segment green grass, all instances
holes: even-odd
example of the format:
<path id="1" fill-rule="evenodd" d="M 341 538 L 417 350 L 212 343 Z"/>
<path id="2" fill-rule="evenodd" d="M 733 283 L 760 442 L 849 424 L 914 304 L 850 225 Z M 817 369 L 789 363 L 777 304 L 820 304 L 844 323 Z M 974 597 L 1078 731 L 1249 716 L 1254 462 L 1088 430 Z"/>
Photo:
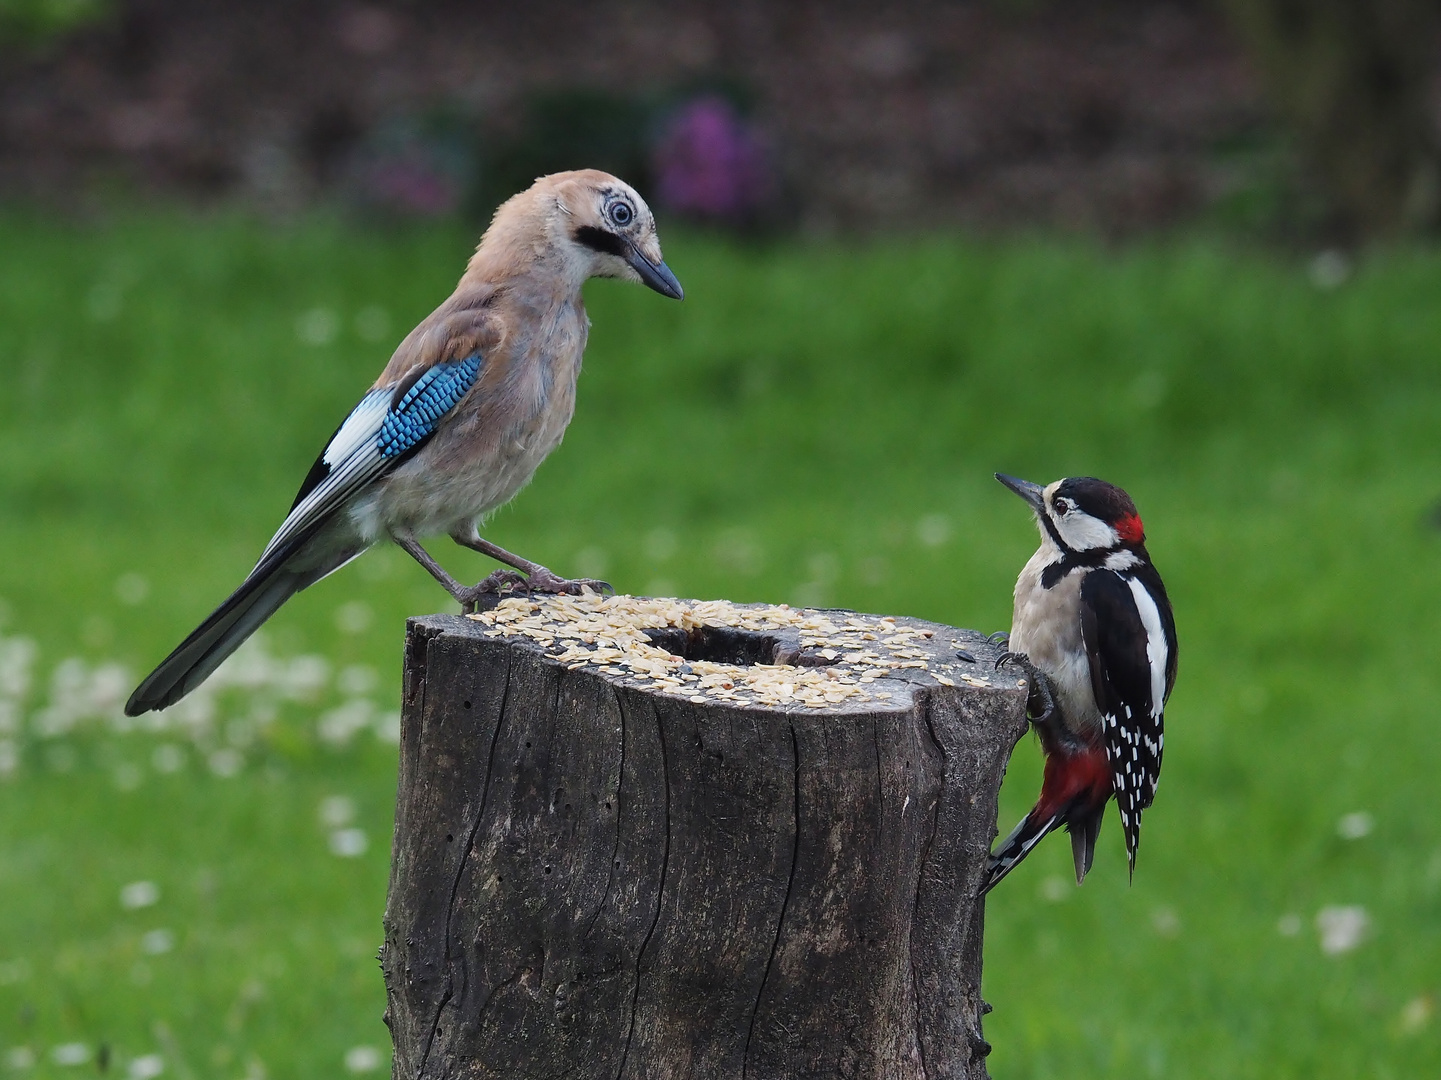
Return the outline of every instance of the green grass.
<path id="1" fill-rule="evenodd" d="M 666 250 L 688 293 L 683 305 L 607 281 L 587 288 L 594 326 L 575 421 L 565 443 L 487 535 L 563 572 L 602 573 L 624 591 L 843 605 L 994 630 L 1008 624 L 1010 585 L 1036 540 L 1023 506 L 989 477 L 997 468 L 1040 481 L 1089 473 L 1123 484 L 1138 501 L 1177 612 L 1182 665 L 1171 707 L 1165 776 L 1130 888 L 1114 816 L 1086 887 L 1068 886 L 1069 845 L 1048 842 L 990 900 L 985 987 L 996 1077 L 1411 1077 L 1441 1068 L 1441 815 L 1437 814 L 1436 657 L 1441 647 L 1441 539 L 1430 520 L 1441 491 L 1441 256 L 1406 252 L 1375 258 L 1337 291 L 1317 291 L 1298 265 L 1180 240 L 1114 252 L 1043 238 L 982 245 L 953 239 L 743 248 L 681 235 Z M 402 332 L 446 294 L 474 238 L 451 226 L 363 234 L 323 219 L 280 230 L 237 219 L 134 218 L 95 227 L 8 217 L 0 222 L 0 581 L 8 635 L 36 641 L 35 685 L 21 700 L 17 769 L 0 787 L 0 1073 L 17 1046 L 37 1056 L 28 1076 L 74 1075 L 51 1057 L 57 1044 L 107 1045 L 117 1067 L 160 1053 L 172 1076 L 299 1077 L 342 1074 L 347 1048 L 387 1045 L 377 965 L 395 749 L 367 727 L 344 744 L 316 737 L 316 714 L 349 697 L 372 701 L 379 726 L 396 707 L 403 617 L 441 608 L 442 594 L 403 556 L 380 550 L 293 601 L 266 630 L 273 655 L 322 654 L 336 673 L 311 694 L 220 694 L 216 709 L 157 732 L 115 730 L 97 665 L 116 661 L 140 675 L 240 579 L 278 521 L 321 442 L 367 385 Z M 1314 918 L 1333 905 L 1364 906 L 1370 931 L 1354 951 L 1323 955 Z M 321 801 L 348 797 L 370 847 L 355 859 L 331 855 Z M 1003 795 L 1002 828 L 1024 813 L 1039 783 L 1038 750 L 1020 745 Z M 99 703 L 49 713 L 52 675 L 70 657 Z M 127 911 L 120 889 L 139 880 L 159 886 L 158 903 Z M 490 568 L 443 543 L 433 548 L 463 578 Z M 1356 811 L 1372 815 L 1369 836 L 1342 839 L 1337 821 Z"/>

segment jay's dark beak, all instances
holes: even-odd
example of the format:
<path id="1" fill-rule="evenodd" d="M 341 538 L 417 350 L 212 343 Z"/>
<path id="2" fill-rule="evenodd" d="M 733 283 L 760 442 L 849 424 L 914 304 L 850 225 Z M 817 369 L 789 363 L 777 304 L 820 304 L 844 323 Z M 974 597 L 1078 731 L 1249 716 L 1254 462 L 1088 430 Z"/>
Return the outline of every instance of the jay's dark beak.
<path id="1" fill-rule="evenodd" d="M 636 270 L 645 285 L 664 296 L 681 301 L 684 296 L 683 288 L 665 262 L 653 263 L 633 245 L 629 245 L 630 251 L 626 260 L 631 267 Z"/>
<path id="2" fill-rule="evenodd" d="M 996 473 L 995 478 L 1009 489 L 1024 499 L 1032 508 L 1038 514 L 1044 513 L 1044 489 L 1039 485 L 1004 474 Z"/>

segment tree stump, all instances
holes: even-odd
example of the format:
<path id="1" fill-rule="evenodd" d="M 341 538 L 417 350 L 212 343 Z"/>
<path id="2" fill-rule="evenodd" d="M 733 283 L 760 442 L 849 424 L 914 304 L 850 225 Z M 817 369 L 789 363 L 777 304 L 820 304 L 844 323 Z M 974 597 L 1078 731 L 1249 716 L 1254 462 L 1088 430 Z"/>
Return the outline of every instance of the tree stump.
<path id="1" fill-rule="evenodd" d="M 408 627 L 398 802 L 382 955 L 396 1078 L 770 1078 L 774 1077 L 985 1078 L 981 992 L 983 905 L 976 896 L 995 829 L 998 790 L 1010 750 L 1025 729 L 1025 682 L 993 668 L 998 649 L 978 633 L 903 617 L 625 597 L 514 597 L 477 616 L 412 618 Z"/>

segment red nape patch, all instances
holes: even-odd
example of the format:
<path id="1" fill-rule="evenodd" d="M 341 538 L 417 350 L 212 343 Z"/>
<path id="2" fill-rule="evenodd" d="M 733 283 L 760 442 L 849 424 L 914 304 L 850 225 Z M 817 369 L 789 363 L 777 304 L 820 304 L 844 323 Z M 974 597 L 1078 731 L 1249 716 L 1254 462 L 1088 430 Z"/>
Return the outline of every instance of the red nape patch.
<path id="1" fill-rule="evenodd" d="M 1115 527 L 1122 540 L 1128 543 L 1140 543 L 1144 541 L 1144 529 L 1141 518 L 1134 513 L 1121 518 Z"/>
<path id="2" fill-rule="evenodd" d="M 1094 747 L 1075 754 L 1056 752 L 1047 757 L 1041 794 L 1037 804 L 1037 811 L 1043 816 L 1054 815 L 1086 794 L 1095 805 L 1103 804 L 1111 795 L 1112 781 L 1107 757 L 1103 747 Z"/>

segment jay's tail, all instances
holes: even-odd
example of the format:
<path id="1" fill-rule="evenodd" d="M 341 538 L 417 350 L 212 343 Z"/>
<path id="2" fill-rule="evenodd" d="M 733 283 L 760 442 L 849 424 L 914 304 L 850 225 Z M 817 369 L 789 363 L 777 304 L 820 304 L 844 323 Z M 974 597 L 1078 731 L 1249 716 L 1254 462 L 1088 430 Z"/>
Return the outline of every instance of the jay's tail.
<path id="1" fill-rule="evenodd" d="M 293 568 L 296 547 L 274 553 L 255 568 L 244 582 L 135 689 L 123 710 L 129 717 L 169 707 L 196 688 L 290 597 L 334 571 L 361 552 L 343 551 L 317 565 L 310 563 L 303 569 Z"/>

